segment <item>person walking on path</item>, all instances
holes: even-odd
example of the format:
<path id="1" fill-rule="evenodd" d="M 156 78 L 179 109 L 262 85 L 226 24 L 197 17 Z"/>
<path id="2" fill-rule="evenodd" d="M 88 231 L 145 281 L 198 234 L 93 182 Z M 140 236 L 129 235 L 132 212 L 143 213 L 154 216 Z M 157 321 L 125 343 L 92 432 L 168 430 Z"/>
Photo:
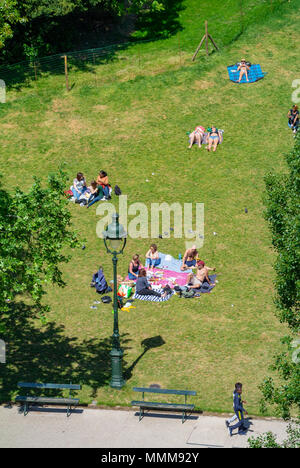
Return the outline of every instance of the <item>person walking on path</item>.
<path id="1" fill-rule="evenodd" d="M 247 414 L 249 413 L 244 409 L 243 404 L 246 404 L 246 401 L 243 401 L 241 395 L 242 397 L 242 383 L 239 382 L 235 384 L 235 389 L 233 393 L 233 406 L 235 414 L 233 417 L 228 420 L 225 421 L 230 436 L 232 436 L 232 434 L 233 430 L 238 428 L 238 432 L 240 433 L 245 432 L 246 428 L 244 424 L 244 413 Z M 238 419 L 238 421 L 235 425 L 231 426 L 230 427 L 230 423 L 234 421 L 236 419 Z"/>

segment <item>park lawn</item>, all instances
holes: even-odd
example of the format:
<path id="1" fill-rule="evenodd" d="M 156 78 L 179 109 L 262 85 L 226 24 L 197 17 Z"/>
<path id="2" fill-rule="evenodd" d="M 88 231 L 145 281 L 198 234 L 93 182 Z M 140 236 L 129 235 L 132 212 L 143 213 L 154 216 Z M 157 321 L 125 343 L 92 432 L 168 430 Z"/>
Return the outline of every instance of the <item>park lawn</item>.
<path id="1" fill-rule="evenodd" d="M 122 51 L 128 59 L 97 66 L 95 72 L 71 70 L 70 82 L 75 85 L 68 94 L 64 87 L 64 77 L 49 76 L 21 90 L 8 92 L 7 104 L 1 107 L 2 157 L 1 170 L 6 187 L 11 188 L 18 185 L 28 189 L 34 175 L 43 178 L 63 163 L 71 184 L 76 173 L 81 169 L 89 182 L 102 169 L 108 171 L 112 185 L 118 184 L 128 197 L 128 203 L 143 202 L 150 208 L 150 203 L 205 203 L 205 241 L 199 255 L 211 266 L 216 266 L 219 282 L 213 292 L 191 300 L 174 297 L 168 303 L 156 304 L 135 301 L 136 309 L 119 314 L 121 341 L 124 352 L 124 368 L 127 384 L 120 392 L 109 387 L 111 337 L 113 322 L 111 305 L 99 305 L 97 310 L 89 309 L 98 296 L 89 286 L 93 271 L 102 263 L 108 280 L 112 279 L 112 262 L 96 232 L 97 217 L 95 206 L 89 210 L 70 204 L 74 229 L 80 232 L 86 248 L 72 252 L 72 260 L 63 269 L 67 286 L 61 290 L 49 286 L 45 300 L 52 308 L 45 325 L 30 316 L 30 308 L 25 306 L 13 323 L 17 330 L 15 342 L 9 344 L 8 363 L 4 371 L 1 401 L 14 397 L 18 380 L 82 383 L 81 402 L 113 406 L 128 406 L 133 396 L 132 387 L 156 383 L 166 388 L 184 388 L 198 391 L 195 400 L 198 409 L 217 412 L 232 411 L 231 392 L 236 381 L 242 380 L 250 414 L 259 414 L 259 384 L 269 372 L 268 368 L 286 330 L 277 320 L 273 303 L 274 255 L 267 226 L 263 218 L 264 175 L 270 171 L 285 171 L 284 155 L 293 145 L 292 135 L 286 124 L 286 114 L 291 102 L 292 82 L 297 76 L 296 50 L 299 43 L 291 47 L 289 33 L 299 23 L 299 11 L 292 14 L 272 17 L 266 24 L 251 27 L 234 43 L 206 59 L 202 53 L 193 65 L 190 60 L 194 47 L 183 49 L 178 61 L 178 51 L 170 58 L 169 49 L 176 39 L 170 39 L 160 53 L 158 43 L 139 45 L 140 61 L 132 48 Z M 181 239 L 148 239 L 129 239 L 123 256 L 119 258 L 118 272 L 125 277 L 131 256 L 136 252 L 144 255 L 152 241 L 158 242 L 159 250 L 177 257 L 186 247 Z M 186 133 L 198 124 L 208 126 L 214 124 L 225 130 L 223 144 L 214 155 L 195 147 L 189 151 Z M 226 66 L 237 61 L 243 54 L 269 74 L 262 80 L 252 85 L 236 85 L 229 81 Z M 118 199 L 113 197 L 112 202 L 118 208 Z"/>

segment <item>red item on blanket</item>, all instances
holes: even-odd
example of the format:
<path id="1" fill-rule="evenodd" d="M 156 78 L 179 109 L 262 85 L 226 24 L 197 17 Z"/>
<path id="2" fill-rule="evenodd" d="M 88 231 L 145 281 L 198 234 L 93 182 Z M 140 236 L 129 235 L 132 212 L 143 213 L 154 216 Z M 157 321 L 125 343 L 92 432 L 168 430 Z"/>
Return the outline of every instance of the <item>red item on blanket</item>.
<path id="1" fill-rule="evenodd" d="M 64 191 L 64 192 L 67 198 L 71 198 L 73 196 L 73 192 L 71 190 L 68 190 Z"/>

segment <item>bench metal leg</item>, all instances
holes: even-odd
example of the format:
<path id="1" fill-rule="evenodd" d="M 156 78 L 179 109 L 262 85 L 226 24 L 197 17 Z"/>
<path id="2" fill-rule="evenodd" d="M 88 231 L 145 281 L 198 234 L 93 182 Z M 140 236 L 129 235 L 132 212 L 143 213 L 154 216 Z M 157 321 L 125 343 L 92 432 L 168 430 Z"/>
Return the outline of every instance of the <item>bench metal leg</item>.
<path id="1" fill-rule="evenodd" d="M 28 410 L 29 408 L 27 403 L 24 403 L 24 413 L 23 411 L 24 415 L 25 417 L 28 413 Z"/>
<path id="2" fill-rule="evenodd" d="M 143 417 L 144 415 L 144 407 L 143 410 L 140 406 L 139 420 L 140 422 Z"/>

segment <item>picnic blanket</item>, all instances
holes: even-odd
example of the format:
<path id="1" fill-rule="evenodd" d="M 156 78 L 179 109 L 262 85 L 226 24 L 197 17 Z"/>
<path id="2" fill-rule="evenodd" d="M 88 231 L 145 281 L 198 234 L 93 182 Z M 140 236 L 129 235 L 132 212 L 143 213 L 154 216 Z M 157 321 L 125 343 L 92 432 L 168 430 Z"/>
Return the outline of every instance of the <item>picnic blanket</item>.
<path id="1" fill-rule="evenodd" d="M 136 293 L 134 294 L 133 299 L 137 299 L 146 301 L 157 302 L 163 302 L 167 301 L 173 296 L 174 292 L 173 290 L 172 293 L 169 294 L 165 297 L 164 298 L 155 296 L 147 295 L 140 295 Z M 154 290 L 158 292 L 162 294 L 163 294 L 163 289 L 159 287 L 153 287 Z"/>
<path id="2" fill-rule="evenodd" d="M 176 259 L 173 257 L 169 255 L 159 252 L 159 256 L 161 259 L 161 263 L 156 268 L 168 270 L 179 273 L 183 273 L 181 270 L 182 260 Z M 184 271 L 190 273 L 193 271 L 190 269 Z"/>
<path id="3" fill-rule="evenodd" d="M 177 272 L 170 270 L 155 268 L 152 270 L 147 269 L 147 279 L 149 283 L 153 286 L 166 287 L 164 286 L 169 285 L 172 289 L 176 285 L 182 286 L 186 285 L 187 281 L 188 272 Z"/>
<path id="4" fill-rule="evenodd" d="M 258 64 L 253 64 L 250 66 L 250 70 L 246 73 L 248 73 L 248 78 L 249 82 L 246 81 L 246 79 L 245 74 L 242 78 L 240 83 L 252 83 L 257 81 L 263 78 L 267 74 L 263 72 L 262 73 L 261 66 Z M 237 72 L 237 67 L 238 69 L 237 63 L 233 65 L 227 67 L 229 76 L 229 79 L 234 82 L 237 82 L 239 78 L 239 72 Z"/>

